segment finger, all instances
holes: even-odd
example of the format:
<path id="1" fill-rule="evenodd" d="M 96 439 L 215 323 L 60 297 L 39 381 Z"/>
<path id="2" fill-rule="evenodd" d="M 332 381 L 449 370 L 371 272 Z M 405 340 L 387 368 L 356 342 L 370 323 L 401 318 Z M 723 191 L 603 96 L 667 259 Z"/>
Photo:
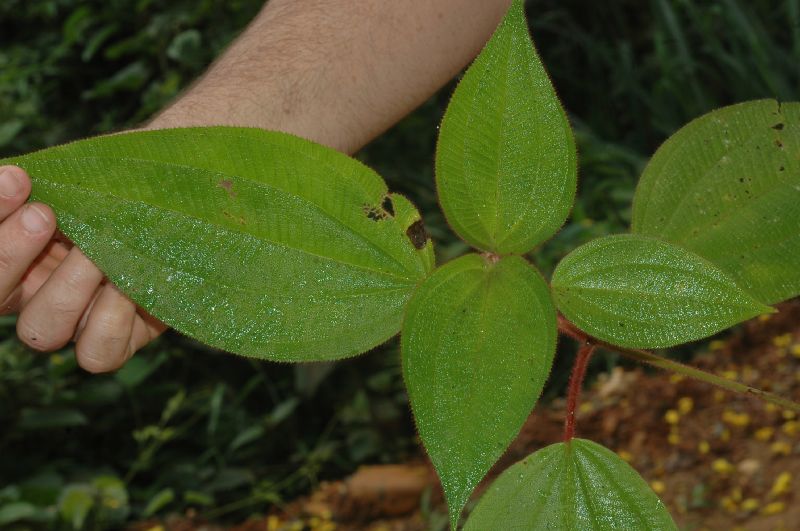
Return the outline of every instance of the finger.
<path id="1" fill-rule="evenodd" d="M 45 205 L 37 203 L 31 203 L 20 208 L 0 225 L 0 300 L 6 300 L 17 287 L 21 279 L 32 263 L 47 245 L 55 229 L 55 217 L 51 209 Z"/>
<path id="2" fill-rule="evenodd" d="M 31 187 L 30 180 L 25 172 L 21 169 L 15 166 L 0 166 L 0 221 L 6 218 L 24 203 L 30 193 Z"/>
<path id="3" fill-rule="evenodd" d="M 51 240 L 30 266 L 24 274 L 18 286 L 14 290 L 0 305 L 0 315 L 6 315 L 19 312 L 47 280 L 55 269 L 63 260 L 69 252 L 65 245 Z"/>
<path id="4" fill-rule="evenodd" d="M 93 373 L 109 372 L 120 368 L 131 356 L 130 342 L 136 311 L 136 306 L 111 284 L 106 284 L 102 289 L 88 316 L 85 327 L 79 336 L 75 347 L 78 364 L 86 370 Z"/>
<path id="5" fill-rule="evenodd" d="M 131 337 L 131 352 L 134 353 L 152 341 L 166 330 L 167 326 L 148 314 L 142 308 L 137 308 L 137 315 L 135 320 Z"/>
<path id="6" fill-rule="evenodd" d="M 27 304 L 21 313 L 17 323 L 17 334 L 24 343 L 37 350 L 46 351 L 56 350 L 67 344 L 74 335 L 77 326 L 84 312 L 93 298 L 98 287 L 103 279 L 103 275 L 94 265 L 77 247 L 73 247 L 65 259 L 55 270 L 44 284 Z"/>

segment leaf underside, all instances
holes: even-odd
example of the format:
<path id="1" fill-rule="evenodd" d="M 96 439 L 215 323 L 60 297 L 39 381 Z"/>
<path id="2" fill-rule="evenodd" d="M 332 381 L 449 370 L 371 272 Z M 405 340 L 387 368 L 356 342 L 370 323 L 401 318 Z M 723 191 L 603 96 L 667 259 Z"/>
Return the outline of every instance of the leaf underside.
<path id="1" fill-rule="evenodd" d="M 441 204 L 448 221 L 459 236 L 475 247 L 499 254 L 526 253 L 554 234 L 566 219 L 573 203 L 576 189 L 576 158 L 574 138 L 567 119 L 529 35 L 522 2 L 516 0 L 487 46 L 466 73 L 454 94 L 442 123 L 436 158 L 436 180 Z"/>
<path id="2" fill-rule="evenodd" d="M 440 268 L 422 284 L 408 306 L 401 337 L 404 375 L 419 433 L 442 481 L 454 527 L 469 495 L 514 438 L 537 401 L 552 364 L 556 342 L 556 315 L 544 279 L 521 257 L 504 258 L 495 264 L 478 255 L 467 255 Z"/>
<path id="3" fill-rule="evenodd" d="M 680 247 L 652 238 L 635 235 L 620 235 L 598 239 L 573 251 L 558 265 L 552 279 L 552 288 L 557 305 L 566 318 L 591 335 L 615 345 L 631 348 L 664 348 L 703 338 L 750 318 L 773 311 L 739 288 L 731 278 L 710 262 Z"/>
<path id="4" fill-rule="evenodd" d="M 673 135 L 656 153 L 642 175 L 634 200 L 633 215 L 633 232 L 658 237 L 681 245 L 710 260 L 732 277 L 740 286 L 762 302 L 772 304 L 800 295 L 800 103 L 779 103 L 772 100 L 762 100 L 730 106 L 698 118 Z"/>
<path id="5" fill-rule="evenodd" d="M 286 361 L 328 360 L 355 355 L 379 344 L 399 331 L 403 309 L 417 283 L 433 268 L 433 254 L 416 210 L 403 196 L 389 194 L 381 177 L 356 161 L 330 149 L 287 134 L 245 128 L 215 127 L 138 132 L 90 139 L 3 161 L 23 167 L 33 178 L 32 199 L 50 204 L 56 212 L 61 230 L 108 275 L 110 279 L 143 308 L 177 330 L 217 348 L 249 356 Z"/>
<path id="6" fill-rule="evenodd" d="M 658 531 L 677 530 L 676 525 L 663 504 L 637 472 L 613 452 L 588 440 L 574 439 L 569 443 L 554 444 L 538 451 L 508 469 L 492 484 L 467 521 L 464 531 L 506 530 L 511 531 L 564 530 L 595 530 L 600 531 L 645 530 Z"/>

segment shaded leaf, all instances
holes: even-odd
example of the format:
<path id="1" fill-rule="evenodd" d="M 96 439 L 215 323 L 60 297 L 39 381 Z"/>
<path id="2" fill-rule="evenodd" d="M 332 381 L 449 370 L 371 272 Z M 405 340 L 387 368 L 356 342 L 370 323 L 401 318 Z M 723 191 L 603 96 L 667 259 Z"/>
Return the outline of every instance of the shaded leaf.
<path id="1" fill-rule="evenodd" d="M 13 523 L 34 518 L 37 514 L 39 512 L 35 506 L 26 502 L 13 502 L 0 506 L 0 526 L 8 526 Z"/>
<path id="2" fill-rule="evenodd" d="M 574 138 L 566 116 L 531 41 L 521 1 L 516 0 L 486 47 L 466 73 L 454 94 L 442 123 L 436 158 L 436 179 L 442 207 L 450 224 L 459 235 L 473 246 L 500 254 L 527 252 L 555 233 L 565 220 L 572 206 L 576 189 L 576 158 Z"/>
<path id="3" fill-rule="evenodd" d="M 613 344 L 631 348 L 659 348 L 672 346 L 706 337 L 747 319 L 772 311 L 739 288 L 733 280 L 713 264 L 689 251 L 660 240 L 636 235 L 620 235 L 598 239 L 576 249 L 558 265 L 552 279 L 552 288 L 558 308 L 572 322 L 590 335 Z"/>
<path id="4" fill-rule="evenodd" d="M 83 426 L 88 424 L 88 419 L 80 410 L 67 408 L 24 408 L 21 412 L 18 427 L 23 430 L 43 430 L 63 428 Z"/>
<path id="5" fill-rule="evenodd" d="M 413 290 L 434 264 L 430 241 L 412 242 L 406 232 L 420 222 L 418 213 L 405 197 L 388 193 L 381 177 L 356 161 L 323 146 L 285 134 L 254 129 L 219 127 L 140 132 L 95 138 L 3 161 L 20 165 L 33 176 L 33 198 L 54 206 L 62 230 L 132 299 L 167 324 L 214 347 L 248 356 L 291 361 L 334 359 L 358 354 L 384 341 L 399 331 L 402 310 Z M 395 214 L 391 215 L 382 207 L 388 197 Z"/>
<path id="6" fill-rule="evenodd" d="M 698 118 L 673 135 L 656 153 L 642 175 L 634 200 L 633 229 L 636 233 L 659 237 L 686 247 L 713 262 L 756 298 L 769 305 L 800 295 L 800 103 L 780 104 L 772 100 L 762 100 L 727 107 Z"/>
<path id="7" fill-rule="evenodd" d="M 450 263 L 438 270 L 422 284 L 408 305 L 402 336 L 403 371 L 419 433 L 443 484 L 454 526 L 470 493 L 514 438 L 536 402 L 551 368 L 556 342 L 555 311 L 544 281 L 526 261 L 519 257 L 507 257 L 496 263 L 477 255 L 468 255 Z"/>
<path id="8" fill-rule="evenodd" d="M 538 451 L 508 469 L 492 484 L 471 515 L 465 527 L 465 531 L 504 530 L 565 530 L 648 530 L 653 531 L 678 530 L 664 505 L 637 472 L 613 452 L 588 440 L 574 439 L 568 443 L 555 444 Z"/>

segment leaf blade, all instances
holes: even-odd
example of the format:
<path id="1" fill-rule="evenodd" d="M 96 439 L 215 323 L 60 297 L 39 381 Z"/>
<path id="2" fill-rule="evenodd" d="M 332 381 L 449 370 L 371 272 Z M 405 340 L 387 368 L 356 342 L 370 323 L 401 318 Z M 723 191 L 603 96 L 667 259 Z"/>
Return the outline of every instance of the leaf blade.
<path id="1" fill-rule="evenodd" d="M 574 439 L 568 443 L 555 444 L 538 451 L 506 470 L 490 487 L 468 519 L 465 531 L 489 529 L 563 530 L 580 529 L 614 530 L 631 529 L 676 530 L 675 524 L 665 507 L 637 472 L 610 450 L 587 440 Z"/>
<path id="2" fill-rule="evenodd" d="M 685 247 L 710 260 L 735 279 L 741 287 L 763 302 L 770 304 L 782 301 L 800 294 L 800 187 L 800 104 L 760 100 L 725 107 L 696 119 L 673 135 L 655 154 L 643 173 L 634 198 L 633 229 L 635 233 L 662 238 Z"/>
<path id="3" fill-rule="evenodd" d="M 516 0 L 484 50 L 468 70 L 455 92 L 442 122 L 436 157 L 436 180 L 442 207 L 449 223 L 464 240 L 478 248 L 499 254 L 526 253 L 555 233 L 565 220 L 571 208 L 576 189 L 576 159 L 574 138 L 566 116 L 530 39 L 522 2 Z"/>
<path id="4" fill-rule="evenodd" d="M 544 282 L 532 267 L 520 257 L 507 257 L 494 264 L 477 255 L 467 255 L 439 269 L 421 285 L 408 307 L 401 337 L 404 375 L 420 435 L 442 480 L 454 525 L 470 493 L 515 436 L 537 400 L 550 369 L 555 351 L 556 331 L 555 312 Z"/>
<path id="5" fill-rule="evenodd" d="M 53 148 L 7 161 L 24 167 L 34 179 L 33 198 L 53 205 L 63 231 L 132 299 L 171 326 L 212 346 L 245 355 L 290 361 L 333 359 L 358 354 L 388 339 L 399 330 L 403 308 L 415 286 L 433 266 L 432 248 L 428 240 L 418 249 L 405 233 L 420 217 L 405 197 L 389 194 L 382 180 L 368 168 L 334 151 L 289 135 L 252 129 L 223 127 L 162 130 L 101 137 Z M 382 207 L 387 200 L 392 202 L 392 215 Z"/>
<path id="6" fill-rule="evenodd" d="M 755 300 L 713 264 L 682 248 L 656 239 L 635 235 L 617 235 L 598 239 L 573 251 L 557 267 L 552 278 L 552 290 L 559 310 L 577 326 L 594 337 L 626 348 L 664 348 L 706 337 L 740 322 L 772 310 Z"/>

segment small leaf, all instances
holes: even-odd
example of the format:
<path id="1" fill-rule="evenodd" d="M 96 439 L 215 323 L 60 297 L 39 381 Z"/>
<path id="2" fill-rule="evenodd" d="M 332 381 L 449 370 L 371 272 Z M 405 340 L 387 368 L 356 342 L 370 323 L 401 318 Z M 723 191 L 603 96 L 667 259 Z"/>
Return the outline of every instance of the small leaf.
<path id="1" fill-rule="evenodd" d="M 442 481 L 454 527 L 470 493 L 512 441 L 537 401 L 552 364 L 556 341 L 556 316 L 545 282 L 525 260 L 519 257 L 507 257 L 496 263 L 477 255 L 468 255 L 443 266 L 422 284 L 408 306 L 402 334 L 403 370 L 414 414 L 421 438 Z"/>
<path id="2" fill-rule="evenodd" d="M 641 530 L 656 531 L 677 530 L 676 525 L 663 504 L 637 472 L 613 452 L 588 440 L 574 439 L 569 442 L 548 446 L 509 468 L 492 484 L 471 515 L 464 529 L 468 531 L 501 530 L 548 530 L 552 531 L 593 530 L 602 531 Z"/>
<path id="3" fill-rule="evenodd" d="M 436 158 L 436 179 L 442 207 L 449 223 L 462 238 L 475 247 L 501 254 L 526 253 L 555 233 L 569 214 L 576 192 L 576 156 L 574 139 L 567 119 L 529 35 L 522 1 L 516 0 L 486 47 L 466 73 L 454 94 L 442 123 Z"/>
<path id="4" fill-rule="evenodd" d="M 642 175 L 634 200 L 633 229 L 636 233 L 662 238 L 693 251 L 714 263 L 734 279 L 740 287 L 764 303 L 772 304 L 800 295 L 800 150 L 800 104 L 761 100 L 730 106 L 705 115 L 687 125 L 670 138 L 656 153 Z"/>
<path id="5" fill-rule="evenodd" d="M 621 235 L 601 238 L 576 249 L 558 265 L 552 279 L 552 288 L 558 308 L 573 323 L 592 336 L 616 345 L 632 348 L 664 348 L 703 338 L 743 321 L 773 310 L 758 302 L 737 287 L 736 283 L 714 265 L 689 251 L 659 240 L 635 235 Z"/>
<path id="6" fill-rule="evenodd" d="M 403 308 L 418 283 L 434 266 L 430 240 L 406 234 L 422 224 L 418 213 L 405 197 L 388 193 L 382 178 L 356 161 L 330 149 L 290 135 L 254 129 L 219 127 L 139 132 L 94 138 L 1 162 L 23 166 L 33 177 L 33 199 L 50 204 L 56 211 L 61 229 L 133 300 L 175 329 L 220 349 L 255 357 L 289 361 L 327 360 L 360 354 L 399 332 Z"/>

